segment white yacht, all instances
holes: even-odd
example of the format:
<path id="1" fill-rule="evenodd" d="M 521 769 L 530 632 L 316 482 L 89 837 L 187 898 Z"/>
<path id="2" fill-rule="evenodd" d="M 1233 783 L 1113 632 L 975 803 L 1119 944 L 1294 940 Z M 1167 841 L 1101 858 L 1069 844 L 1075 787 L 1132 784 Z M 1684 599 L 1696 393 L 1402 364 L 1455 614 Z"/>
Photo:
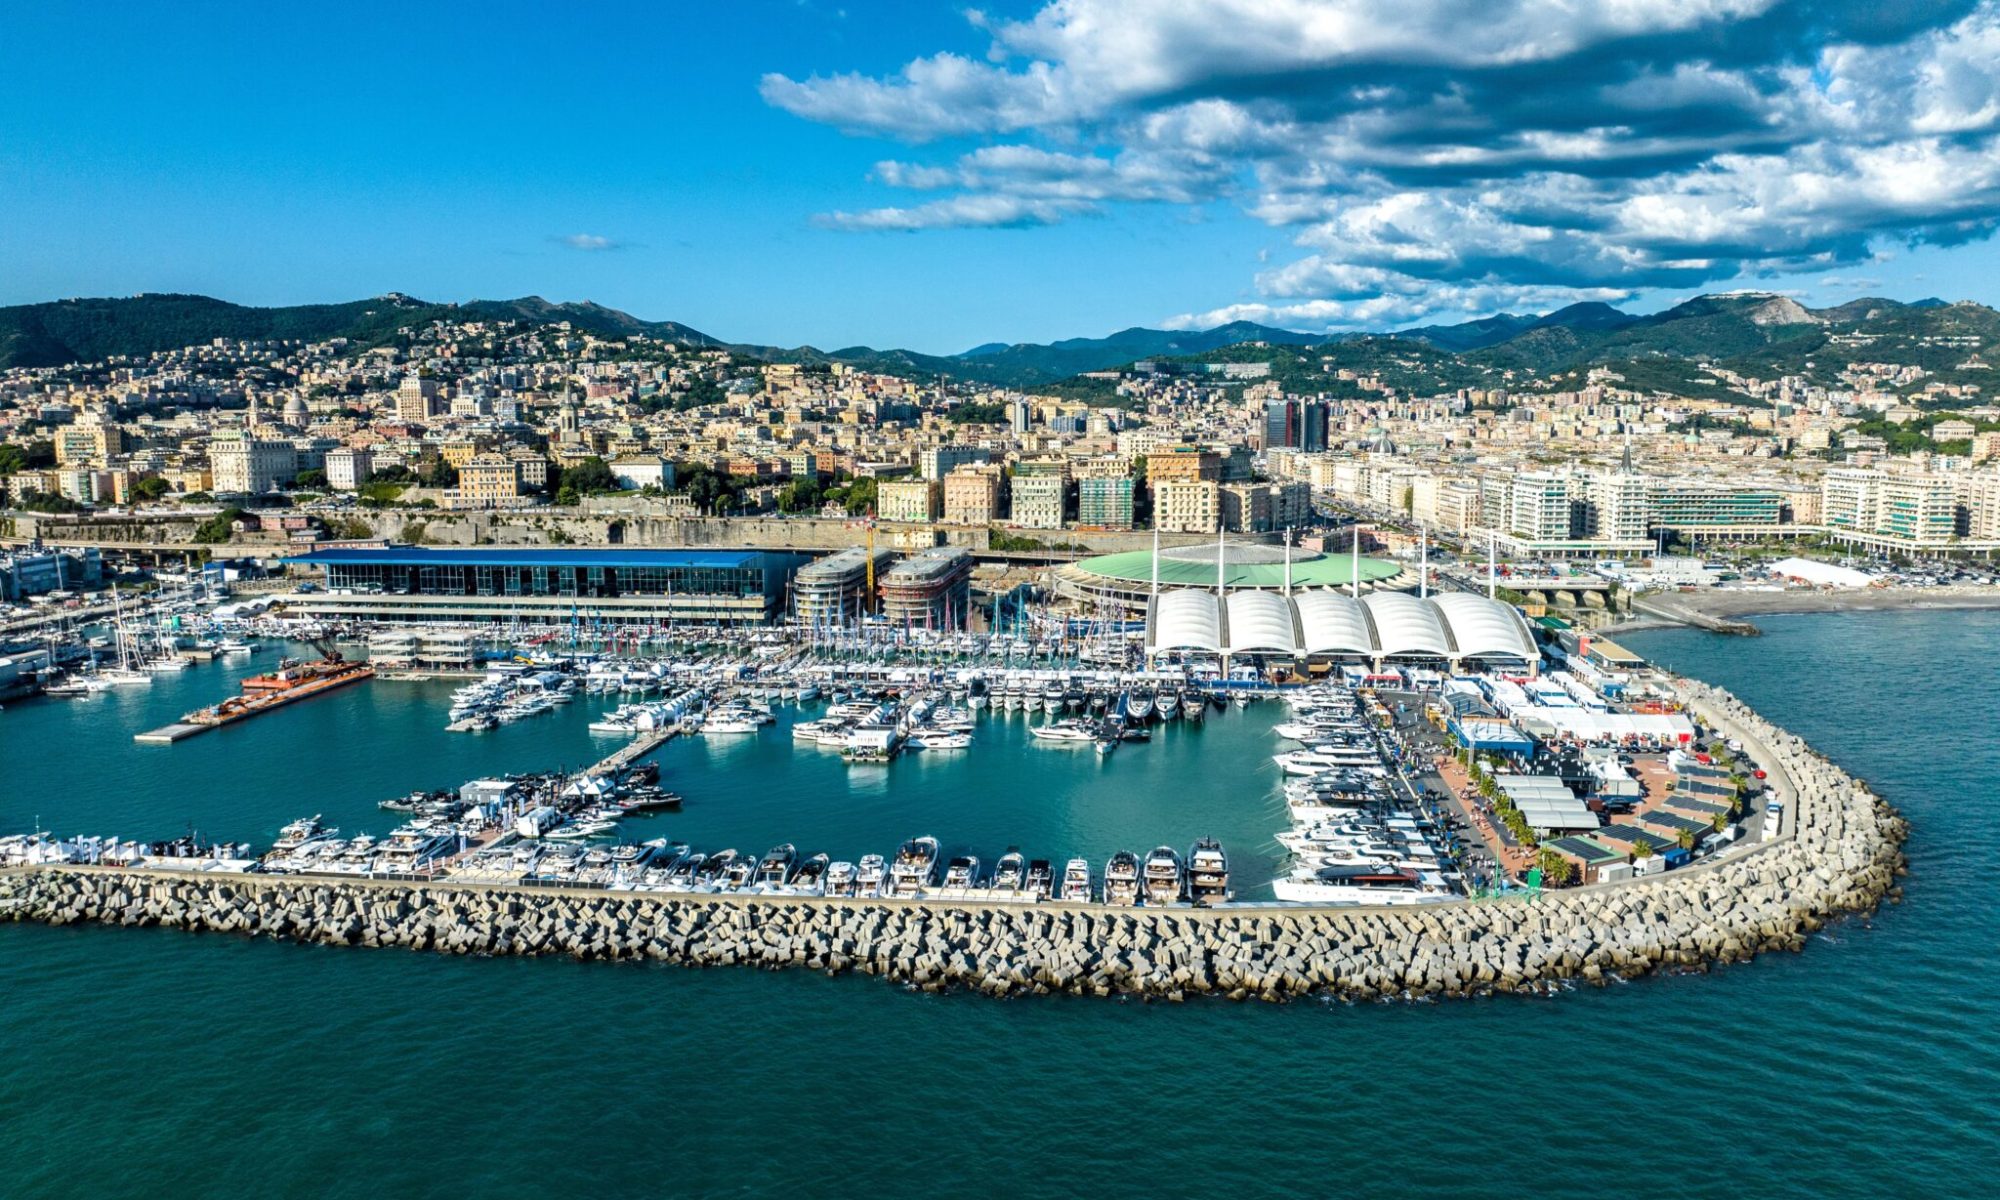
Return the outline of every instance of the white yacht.
<path id="1" fill-rule="evenodd" d="M 1365 865 L 1343 866 L 1318 867 L 1273 882 L 1272 889 L 1277 899 L 1290 902 L 1344 905 L 1407 905 L 1447 901 L 1453 898 L 1442 878 L 1432 874 L 1401 868 Z"/>
<path id="2" fill-rule="evenodd" d="M 1071 902 L 1090 902 L 1094 897 L 1094 888 L 1090 865 L 1086 859 L 1080 857 L 1070 859 L 1066 865 L 1060 886 L 1060 899 Z"/>
<path id="3" fill-rule="evenodd" d="M 901 846 L 891 867 L 883 894 L 893 896 L 912 896 L 933 886 L 936 882 L 939 856 L 939 844 L 937 838 L 926 835 L 910 839 Z"/>

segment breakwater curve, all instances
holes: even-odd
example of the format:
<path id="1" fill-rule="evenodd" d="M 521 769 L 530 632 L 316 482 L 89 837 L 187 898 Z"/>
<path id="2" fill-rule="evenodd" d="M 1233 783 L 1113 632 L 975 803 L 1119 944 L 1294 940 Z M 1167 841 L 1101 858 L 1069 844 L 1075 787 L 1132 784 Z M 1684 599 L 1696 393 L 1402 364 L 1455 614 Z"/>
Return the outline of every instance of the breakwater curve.
<path id="1" fill-rule="evenodd" d="M 1538 899 L 1380 908 L 1237 906 L 1208 910 L 1077 905 L 624 892 L 247 875 L 194 875 L 168 870 L 46 865 L 0 871 L 0 920 L 151 926 L 459 954 L 560 954 L 584 958 L 871 973 L 915 988 L 976 990 L 994 995 L 1065 993 L 1179 999 L 1199 995 L 1280 1000 L 1318 993 L 1356 1000 L 1521 991 L 1748 959 L 1759 952 L 1798 948 L 1826 921 L 1871 910 L 1894 894 L 1906 825 L 1889 805 L 1794 736 L 1772 726 L 1725 692 L 1690 682 L 1683 695 L 1709 725 L 1743 742 L 1786 807 L 1786 835 L 1689 868 L 1637 880 L 1544 893 Z"/>

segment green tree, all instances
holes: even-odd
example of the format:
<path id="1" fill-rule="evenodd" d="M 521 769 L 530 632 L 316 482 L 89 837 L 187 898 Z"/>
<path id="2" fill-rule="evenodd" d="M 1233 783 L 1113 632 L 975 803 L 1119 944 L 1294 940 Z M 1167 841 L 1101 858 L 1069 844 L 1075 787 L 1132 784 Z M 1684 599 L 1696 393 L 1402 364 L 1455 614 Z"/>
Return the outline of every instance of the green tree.
<path id="1" fill-rule="evenodd" d="M 1574 863 L 1553 849 L 1543 847 L 1537 852 L 1535 863 L 1541 869 L 1544 880 L 1559 886 L 1569 884 L 1575 873 Z"/>
<path id="2" fill-rule="evenodd" d="M 561 472 L 561 486 L 580 494 L 595 494 L 618 490 L 618 481 L 602 457 L 592 456 Z"/>
<path id="3" fill-rule="evenodd" d="M 874 510 L 877 505 L 879 490 L 879 481 L 871 476 L 854 480 L 847 488 L 844 503 L 845 510 L 851 515 L 857 515 Z"/>
<path id="4" fill-rule="evenodd" d="M 822 502 L 822 489 L 817 479 L 812 477 L 802 477 L 787 484 L 779 491 L 778 504 L 780 511 L 788 513 L 815 511 Z"/>
<path id="5" fill-rule="evenodd" d="M 0 444 L 0 476 L 10 475 L 23 470 L 32 470 L 55 466 L 55 458 L 52 443 L 46 440 L 36 440 L 22 444 L 8 443 Z"/>
<path id="6" fill-rule="evenodd" d="M 1649 842 L 1642 840 L 1634 844 L 1632 854 L 1635 860 L 1651 859 L 1654 855 L 1654 850 Z"/>
<path id="7" fill-rule="evenodd" d="M 151 502 L 159 500 L 171 490 L 171 486 L 166 479 L 158 476 L 150 476 L 133 483 L 132 493 L 135 498 L 144 502 Z"/>
<path id="8" fill-rule="evenodd" d="M 325 489 L 328 485 L 328 478 L 326 472 L 322 469 L 314 468 L 299 472 L 294 481 L 294 487 L 308 489 Z"/>
<path id="9" fill-rule="evenodd" d="M 441 457 L 428 462 L 422 478 L 424 485 L 431 488 L 449 488 L 457 485 L 459 478 L 458 469 L 448 461 Z"/>
<path id="10" fill-rule="evenodd" d="M 575 506 L 580 503 L 581 497 L 575 487 L 565 483 L 558 488 L 555 494 L 554 503 L 561 506 Z"/>
<path id="11" fill-rule="evenodd" d="M 54 514 L 65 514 L 83 511 L 84 505 L 58 493 L 46 493 L 38 491 L 30 491 L 23 496 L 17 507 L 25 511 Z"/>
<path id="12" fill-rule="evenodd" d="M 220 544 L 229 541 L 233 533 L 232 524 L 244 515 L 244 509 L 232 506 L 215 514 L 197 526 L 193 536 L 193 541 L 200 544 Z"/>

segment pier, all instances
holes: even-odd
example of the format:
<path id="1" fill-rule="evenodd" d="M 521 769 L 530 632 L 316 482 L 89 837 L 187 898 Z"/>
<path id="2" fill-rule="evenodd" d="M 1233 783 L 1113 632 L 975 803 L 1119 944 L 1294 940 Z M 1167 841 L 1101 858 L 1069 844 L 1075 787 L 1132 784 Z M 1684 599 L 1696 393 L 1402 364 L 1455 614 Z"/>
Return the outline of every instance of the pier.
<path id="1" fill-rule="evenodd" d="M 625 746 L 591 767 L 589 774 L 601 776 L 614 776 L 628 768 L 640 759 L 664 746 L 682 732 L 681 726 L 677 723 L 641 733 Z"/>

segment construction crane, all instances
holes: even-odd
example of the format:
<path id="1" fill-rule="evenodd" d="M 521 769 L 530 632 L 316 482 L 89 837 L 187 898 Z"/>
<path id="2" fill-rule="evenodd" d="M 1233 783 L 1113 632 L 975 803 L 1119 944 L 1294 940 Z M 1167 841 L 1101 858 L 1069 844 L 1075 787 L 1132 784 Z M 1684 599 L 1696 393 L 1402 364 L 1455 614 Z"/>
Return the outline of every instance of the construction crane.
<path id="1" fill-rule="evenodd" d="M 322 662 L 331 665 L 337 665 L 345 661 L 330 634 L 322 634 L 309 637 L 306 642 L 322 655 Z"/>

